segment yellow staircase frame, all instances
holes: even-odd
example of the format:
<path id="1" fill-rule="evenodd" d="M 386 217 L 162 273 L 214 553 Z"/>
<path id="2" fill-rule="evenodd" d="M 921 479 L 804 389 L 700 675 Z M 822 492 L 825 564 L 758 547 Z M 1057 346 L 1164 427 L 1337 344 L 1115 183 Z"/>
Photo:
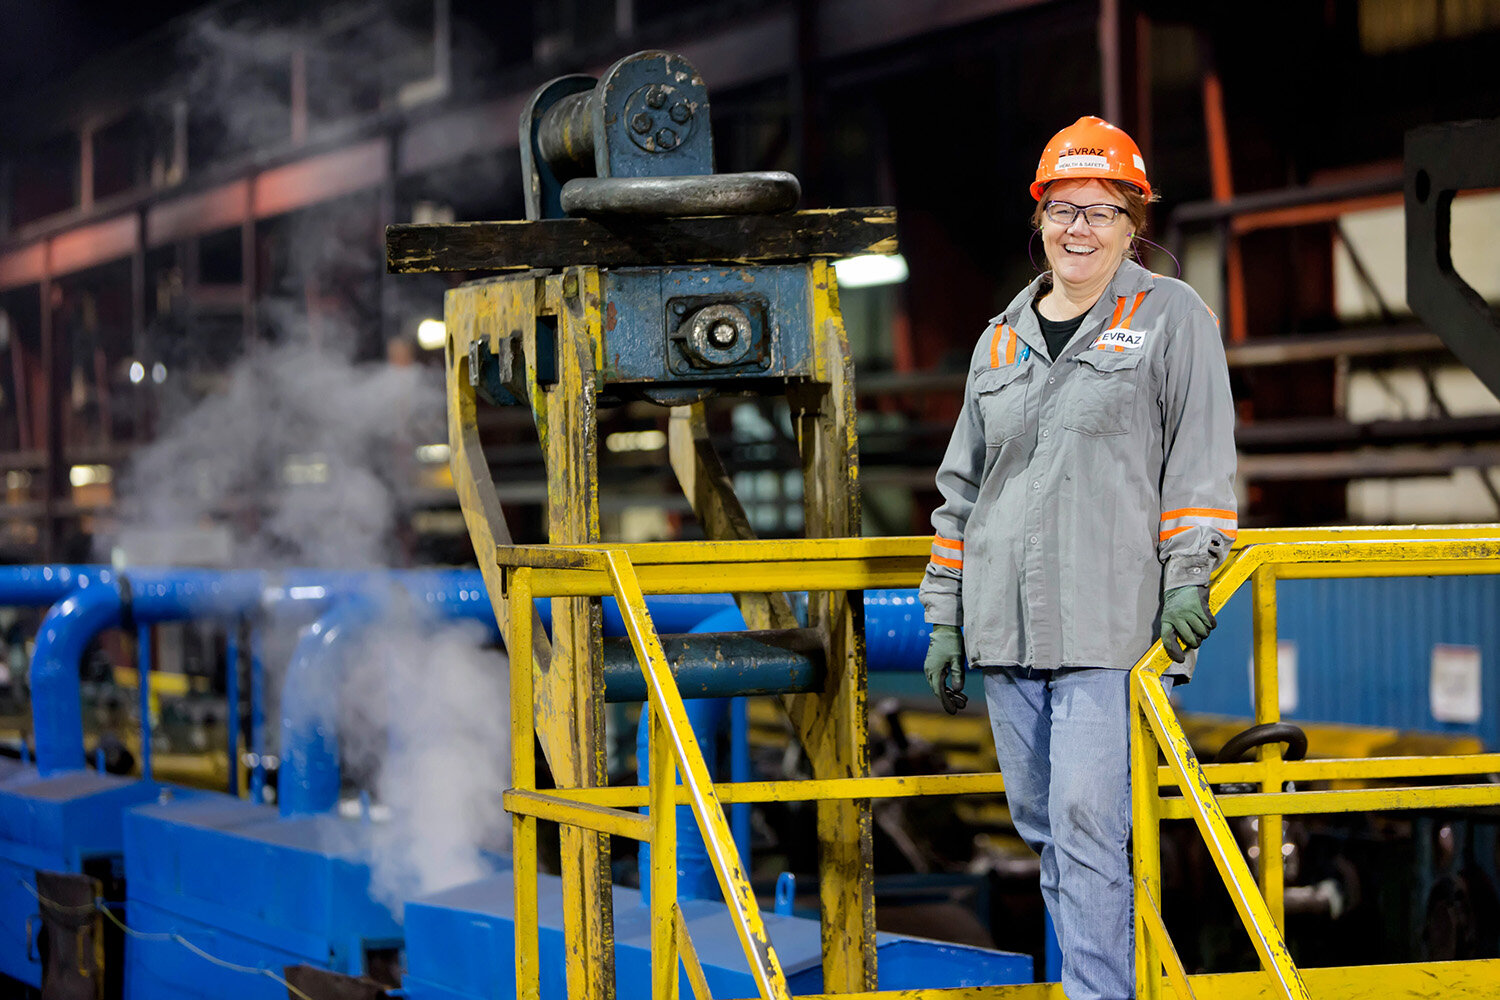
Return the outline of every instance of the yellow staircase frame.
<path id="1" fill-rule="evenodd" d="M 701 831 L 761 998 L 790 1000 L 789 989 L 730 833 L 723 806 L 739 802 L 843 800 L 1002 792 L 1003 780 L 995 773 L 728 783 L 712 782 L 646 607 L 645 594 L 722 593 L 728 579 L 742 593 L 909 587 L 919 582 L 931 544 L 926 537 L 495 547 L 510 612 L 513 784 L 503 801 L 513 818 L 517 995 L 538 996 L 537 819 L 651 843 L 652 998 L 677 1000 L 681 966 L 699 1000 L 709 993 L 676 902 L 676 805 L 688 805 Z M 1132 670 L 1130 695 L 1138 998 L 1447 998 L 1500 996 L 1500 959 L 1302 970 L 1291 961 L 1282 932 L 1281 816 L 1290 814 L 1500 805 L 1500 783 L 1411 784 L 1364 789 L 1282 791 L 1285 783 L 1451 778 L 1500 772 L 1500 755 L 1282 761 L 1278 745 L 1262 747 L 1258 762 L 1205 766 L 1196 759 L 1158 680 L 1170 663 L 1158 642 Z M 532 601 L 537 598 L 615 596 L 650 694 L 641 722 L 650 727 L 649 785 L 632 787 L 536 789 Z M 1280 578 L 1500 574 L 1500 525 L 1245 531 L 1211 585 L 1210 606 L 1216 611 L 1246 582 L 1253 593 L 1256 721 L 1278 719 L 1275 581 Z M 1160 915 L 1160 822 L 1189 818 L 1197 824 L 1260 958 L 1260 972 L 1213 975 L 1186 975 Z M 967 1000 L 1066 1000 L 1058 983 L 1000 987 L 841 994 L 845 997 L 958 997 Z M 1229 816 L 1260 816 L 1261 871 L 1253 875 L 1227 825 Z M 1212 783 L 1254 783 L 1257 792 L 1216 796 Z"/>

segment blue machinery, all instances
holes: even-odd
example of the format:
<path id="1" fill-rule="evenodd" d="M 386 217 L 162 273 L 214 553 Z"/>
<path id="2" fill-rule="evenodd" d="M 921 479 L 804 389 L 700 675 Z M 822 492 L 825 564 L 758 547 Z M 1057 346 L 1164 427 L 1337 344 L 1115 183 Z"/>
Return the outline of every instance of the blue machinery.
<path id="1" fill-rule="evenodd" d="M 282 774 L 282 809 L 68 767 L 44 777 L 35 767 L 8 761 L 0 775 L 0 969 L 22 982 L 40 983 L 41 908 L 35 896 L 35 871 L 80 873 L 99 880 L 117 915 L 142 936 L 126 940 L 130 997 L 286 996 L 281 983 L 252 971 L 310 962 L 350 974 L 370 971 L 404 943 L 407 966 L 403 985 L 410 997 L 509 997 L 505 984 L 513 982 L 512 876 L 505 872 L 407 904 L 404 928 L 370 900 L 366 826 L 329 814 L 338 790 L 336 744 L 314 728 L 298 732 L 284 720 L 289 759 Z M 1495 577 L 1444 577 L 1373 581 L 1289 581 L 1279 637 L 1299 648 L 1303 706 L 1291 716 L 1424 729 L 1426 670 L 1431 643 L 1474 645 L 1483 664 L 1482 689 L 1500 690 L 1500 638 L 1492 616 L 1464 612 L 1494 606 Z M 185 613 L 222 615 L 271 606 L 302 620 L 315 616 L 288 670 L 287 689 L 295 687 L 299 671 L 335 673 L 338 650 L 388 587 L 348 578 L 301 581 L 294 589 L 256 574 L 250 587 L 225 574 L 144 572 Z M 83 622 L 72 599 L 87 589 L 99 607 L 114 603 L 98 595 L 119 592 L 117 574 L 91 567 L 9 567 L 0 569 L 0 605 L 58 605 L 51 621 Z M 1242 601 L 1228 607 L 1199 681 L 1184 690 L 1184 699 L 1202 708 L 1245 714 L 1250 637 Z M 870 591 L 865 599 L 871 670 L 908 669 L 922 638 L 910 591 Z M 713 996 L 742 996 L 754 991 L 747 972 L 709 956 L 735 954 L 735 941 L 723 905 L 679 892 L 690 933 L 704 955 Z M 961 948 L 880 937 L 882 981 L 931 986 L 930 961 L 992 978 L 1002 956 Z M 400 592 L 432 610 L 432 619 L 472 618 L 492 625 L 476 572 L 395 574 Z M 648 967 L 647 910 L 636 891 L 615 890 L 619 982 L 638 981 Z M 820 989 L 819 948 L 800 920 L 768 915 L 767 924 L 797 994 Z M 663 598 L 650 609 L 664 627 L 718 631 L 732 626 L 726 598 Z M 563 938 L 560 882 L 542 880 L 543 947 L 560 947 Z M 1493 746 L 1497 714 L 1485 711 L 1478 723 L 1438 725 L 1475 733 Z M 1388 697 L 1368 703 L 1322 693 L 1365 691 L 1373 675 Z M 1381 654 L 1318 659 L 1328 647 L 1352 652 L 1359 641 L 1377 642 Z M 543 984 L 548 996 L 563 996 L 560 965 L 548 963 Z M 1348 622 L 1348 637 L 1319 643 L 1329 619 Z M 85 641 L 62 630 L 42 652 Z M 693 881 L 687 850 L 680 847 L 684 889 Z M 612 606 L 605 633 L 624 631 Z M 51 696 L 45 684 L 38 699 L 40 719 Z M 1025 979 L 1025 963 L 1012 960 L 1011 973 Z M 188 598 L 195 587 L 214 597 Z"/>
<path id="2" fill-rule="evenodd" d="M 333 816 L 339 793 L 336 680 L 355 638 L 395 599 L 418 607 L 430 625 L 463 618 L 495 626 L 477 571 L 364 574 L 270 574 L 143 570 L 121 573 L 95 567 L 15 567 L 0 570 L 0 605 L 51 605 L 34 654 L 35 763 L 9 762 L 0 776 L 0 970 L 25 984 L 41 985 L 45 904 L 39 901 L 37 871 L 82 877 L 84 900 L 101 899 L 110 912 L 91 920 L 93 934 L 106 940 L 116 923 L 126 925 L 124 995 L 156 998 L 286 996 L 282 969 L 303 964 L 355 976 L 391 968 L 404 944 L 410 997 L 511 996 L 505 961 L 479 966 L 459 955 L 507 954 L 509 883 L 502 858 L 492 878 L 408 904 L 405 928 L 370 897 L 370 823 Z M 235 623 L 262 615 L 308 623 L 282 681 L 280 809 L 261 804 L 253 781 L 250 800 L 85 771 L 77 659 L 100 630 L 193 618 Z M 718 633 L 738 624 L 739 613 L 726 596 L 661 597 L 651 603 L 654 618 L 726 653 L 724 675 L 682 673 L 683 684 L 709 694 L 732 688 L 755 691 L 768 671 L 808 670 L 806 661 L 777 660 Z M 877 946 L 891 956 L 886 976 L 920 984 L 924 957 L 941 956 L 959 982 L 1011 981 L 1028 976 L 1030 959 L 881 935 Z M 869 593 L 873 668 L 904 669 L 921 637 L 913 593 Z M 741 995 L 754 984 L 733 960 L 736 950 L 723 905 L 705 900 L 690 905 L 687 918 L 701 939 L 705 967 L 720 996 Z M 622 983 L 649 965 L 649 939 L 640 932 L 646 913 L 637 893 L 618 888 L 616 930 Z M 772 923 L 808 992 L 821 987 L 819 950 L 802 917 L 782 916 Z M 639 674 L 611 665 L 611 700 L 638 698 Z M 605 605 L 605 636 L 623 635 L 625 625 L 611 602 Z M 258 662 L 249 694 L 258 720 L 262 695 Z M 693 851 L 683 850 L 685 887 L 692 883 Z M 817 678 L 800 673 L 793 683 L 809 687 Z M 118 967 L 90 972 L 118 978 Z M 700 846 L 697 871 L 708 870 Z M 264 754 L 258 735 L 250 749 Z"/>

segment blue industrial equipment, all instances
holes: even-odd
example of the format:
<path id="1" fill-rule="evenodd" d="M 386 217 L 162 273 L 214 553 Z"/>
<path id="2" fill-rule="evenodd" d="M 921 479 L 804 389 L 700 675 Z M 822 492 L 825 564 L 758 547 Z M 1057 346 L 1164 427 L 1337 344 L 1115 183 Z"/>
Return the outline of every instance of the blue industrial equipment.
<path id="1" fill-rule="evenodd" d="M 513 899 L 515 886 L 509 874 L 501 874 L 408 902 L 405 913 L 407 974 L 402 985 L 410 1000 L 499 1000 L 515 996 Z M 1031 957 L 881 933 L 876 935 L 880 989 L 996 986 L 1032 982 Z M 731 919 L 722 901 L 682 898 L 679 905 L 712 996 L 756 996 L 756 988 Z M 638 995 L 650 981 L 650 911 L 637 891 L 617 886 L 613 890 L 616 982 L 619 996 Z M 817 920 L 767 913 L 766 926 L 794 996 L 822 992 L 821 939 Z M 539 875 L 542 1000 L 564 1000 L 564 938 L 560 879 Z M 693 995 L 685 976 L 680 984 L 683 997 Z"/>
<path id="2" fill-rule="evenodd" d="M 80 873 L 100 879 L 106 901 L 119 904 L 123 846 L 122 813 L 131 806 L 169 797 L 195 799 L 202 794 L 145 780 L 138 781 L 85 771 L 79 662 L 89 642 L 102 629 L 192 617 L 235 618 L 263 609 L 281 612 L 304 605 L 315 608 L 328 598 L 322 584 L 314 586 L 300 573 L 278 579 L 287 586 L 266 591 L 264 574 L 141 570 L 127 574 L 96 567 L 22 567 L 0 572 L 0 598 L 10 603 L 57 601 L 43 620 L 32 665 L 32 699 L 38 764 L 0 763 L 0 926 L 10 925 L 0 942 L 0 971 L 32 986 L 40 986 L 41 969 L 32 951 L 40 901 L 28 890 L 37 871 Z M 143 649 L 142 690 L 150 657 L 149 641 Z M 149 747 L 149 732 L 143 732 L 143 747 Z M 330 574 L 320 574 L 325 583 L 335 578 Z"/>
<path id="3" fill-rule="evenodd" d="M 0 566 L 0 606 L 33 607 L 49 606 L 59 601 L 76 589 L 88 586 L 96 582 L 109 582 L 114 576 L 108 566 L 54 564 L 46 565 Z"/>
<path id="4" fill-rule="evenodd" d="M 167 786 L 83 770 L 46 777 L 39 776 L 34 766 L 0 759 L 0 973 L 37 988 L 41 986 L 41 966 L 33 945 L 40 926 L 40 910 L 34 887 L 37 871 L 84 873 L 100 880 L 108 899 L 119 900 L 113 887 L 120 875 L 122 846 L 121 814 L 131 806 L 155 801 Z"/>
<path id="5" fill-rule="evenodd" d="M 1278 639 L 1288 647 L 1281 673 L 1283 718 L 1294 721 L 1339 723 L 1478 736 L 1490 750 L 1500 746 L 1500 711 L 1496 710 L 1495 694 L 1500 688 L 1500 579 L 1489 575 L 1352 579 L 1278 580 Z M 1251 717 L 1251 597 L 1242 591 L 1218 613 L 1219 626 L 1202 647 L 1193 683 L 1176 688 L 1173 696 L 1186 711 Z M 1477 654 L 1478 668 L 1471 721 L 1448 721 L 1434 716 L 1431 697 L 1436 646 L 1469 647 Z"/>
<path id="6" fill-rule="evenodd" d="M 329 815 L 282 818 L 274 808 L 216 795 L 210 798 L 145 806 L 127 812 L 124 823 L 126 916 L 134 932 L 126 958 L 127 996 L 144 1000 L 203 1000 L 208 997 L 283 1000 L 288 993 L 278 980 L 252 972 L 263 968 L 279 975 L 286 965 L 307 964 L 355 976 L 393 966 L 394 951 L 402 944 L 402 929 L 388 908 L 371 897 L 372 825 Z"/>
<path id="7" fill-rule="evenodd" d="M 124 625 L 191 618 L 236 619 L 260 608 L 264 579 L 263 574 L 176 570 L 120 573 L 93 586 L 79 588 L 49 610 L 38 634 L 31 669 L 31 681 L 37 765 L 44 777 L 81 767 L 84 738 L 78 664 L 89 642 L 103 629 Z"/>

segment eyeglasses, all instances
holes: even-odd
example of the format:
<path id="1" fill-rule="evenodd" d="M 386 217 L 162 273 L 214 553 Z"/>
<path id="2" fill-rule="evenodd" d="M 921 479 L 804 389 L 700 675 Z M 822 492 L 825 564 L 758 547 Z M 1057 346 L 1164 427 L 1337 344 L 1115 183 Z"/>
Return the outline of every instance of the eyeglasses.
<path id="1" fill-rule="evenodd" d="M 1044 213 L 1047 219 L 1055 224 L 1070 227 L 1081 212 L 1087 225 L 1094 228 L 1111 227 L 1125 210 L 1120 206 L 1111 204 L 1100 204 L 1081 206 L 1063 201 L 1049 201 L 1044 208 Z"/>

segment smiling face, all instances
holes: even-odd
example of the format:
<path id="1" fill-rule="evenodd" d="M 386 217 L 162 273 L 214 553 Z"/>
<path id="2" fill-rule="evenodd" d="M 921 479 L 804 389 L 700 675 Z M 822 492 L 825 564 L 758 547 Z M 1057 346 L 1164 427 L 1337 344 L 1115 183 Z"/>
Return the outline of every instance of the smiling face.
<path id="1" fill-rule="evenodd" d="M 1056 281 L 1071 298 L 1096 297 L 1110 280 L 1129 249 L 1134 228 L 1128 216 L 1122 212 L 1112 226 L 1091 228 L 1080 213 L 1070 226 L 1061 226 L 1043 217 L 1041 229 L 1044 252 Z M 1125 208 L 1125 201 L 1114 188 L 1098 180 L 1063 180 L 1052 184 L 1043 195 L 1043 201 L 1065 201 L 1079 206 L 1110 204 Z"/>

